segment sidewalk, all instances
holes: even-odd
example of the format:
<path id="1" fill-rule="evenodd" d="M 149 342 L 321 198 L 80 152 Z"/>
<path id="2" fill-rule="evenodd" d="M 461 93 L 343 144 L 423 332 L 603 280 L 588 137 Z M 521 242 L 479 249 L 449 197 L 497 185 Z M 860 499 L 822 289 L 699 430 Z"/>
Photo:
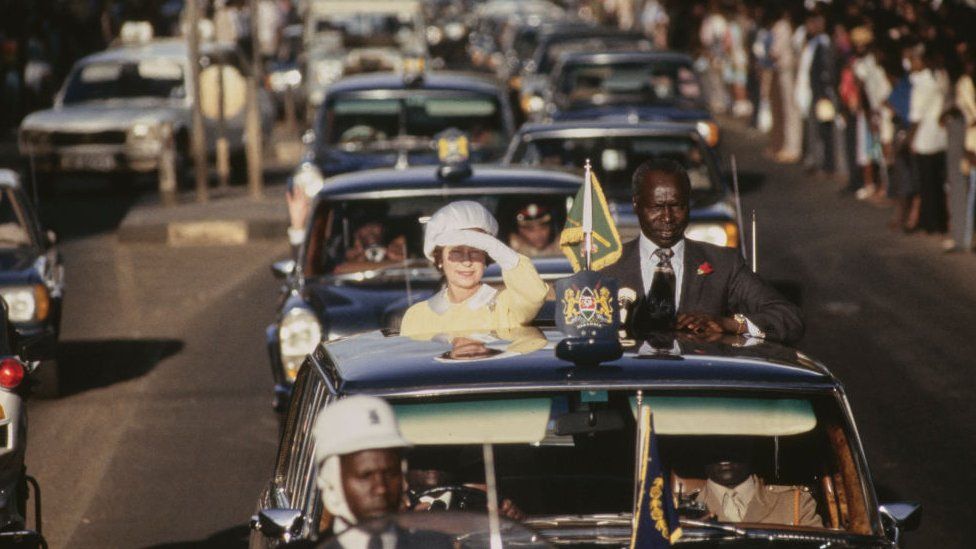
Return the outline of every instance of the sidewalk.
<path id="1" fill-rule="evenodd" d="M 210 200 L 205 203 L 196 203 L 194 191 L 185 192 L 180 195 L 178 204 L 171 206 L 163 205 L 158 195 L 148 195 L 131 208 L 119 226 L 117 233 L 119 241 L 123 243 L 152 243 L 173 246 L 240 245 L 252 240 L 265 239 L 285 239 L 288 225 L 288 215 L 285 197 L 285 185 L 281 182 L 265 186 L 263 198 L 255 200 L 251 197 L 246 186 L 235 185 L 224 191 L 211 189 Z"/>

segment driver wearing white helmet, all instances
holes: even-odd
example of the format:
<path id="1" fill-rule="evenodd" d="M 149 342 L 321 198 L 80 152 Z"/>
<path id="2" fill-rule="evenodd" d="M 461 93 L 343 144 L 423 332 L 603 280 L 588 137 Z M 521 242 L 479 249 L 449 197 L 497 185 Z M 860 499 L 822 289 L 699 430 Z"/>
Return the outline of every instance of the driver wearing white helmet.
<path id="1" fill-rule="evenodd" d="M 400 334 L 409 335 L 440 333 L 451 331 L 491 331 L 529 324 L 541 308 L 548 292 L 548 287 L 538 274 L 529 258 L 516 252 L 497 239 L 498 223 L 481 204 L 471 201 L 457 201 L 440 208 L 427 222 L 425 230 L 424 253 L 444 275 L 445 284 L 442 290 L 426 301 L 414 304 L 407 310 L 401 323 Z M 490 257 L 501 266 L 505 289 L 500 291 L 482 283 L 482 278 Z"/>
<path id="2" fill-rule="evenodd" d="M 313 427 L 312 434 L 315 440 L 315 461 L 318 472 L 316 482 L 321 491 L 324 507 L 333 518 L 332 533 L 336 536 L 322 545 L 327 548 L 364 549 L 386 549 L 419 547 L 452 548 L 449 537 L 432 532 L 406 530 L 381 518 L 397 513 L 403 505 L 404 478 L 403 473 L 405 467 L 401 451 L 411 445 L 401 435 L 393 410 L 383 399 L 366 396 L 351 396 L 328 405 L 319 415 Z"/>

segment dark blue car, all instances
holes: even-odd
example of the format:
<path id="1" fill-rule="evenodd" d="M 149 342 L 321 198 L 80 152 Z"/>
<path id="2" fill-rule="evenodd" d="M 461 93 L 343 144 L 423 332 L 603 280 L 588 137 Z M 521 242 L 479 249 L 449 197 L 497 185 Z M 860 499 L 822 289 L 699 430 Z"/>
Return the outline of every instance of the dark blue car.
<path id="1" fill-rule="evenodd" d="M 545 108 L 547 117 L 558 121 L 624 118 L 632 122 L 643 121 L 673 121 L 699 124 L 699 130 L 710 146 L 717 146 L 719 138 L 718 128 L 708 108 L 703 88 L 694 69 L 692 57 L 682 53 L 661 51 L 614 51 L 597 53 L 585 52 L 564 54 L 553 71 Z"/>
<path id="2" fill-rule="evenodd" d="M 500 159 L 514 130 L 511 110 L 505 88 L 482 76 L 448 72 L 419 73 L 375 73 L 346 77 L 330 86 L 316 116 L 313 130 L 306 138 L 307 148 L 305 157 L 293 175 L 292 184 L 304 189 L 309 196 L 314 196 L 326 178 L 345 173 L 374 168 L 414 166 L 436 164 L 438 160 L 434 145 L 434 136 L 449 128 L 455 128 L 469 135 L 472 161 L 491 162 Z"/>
<path id="3" fill-rule="evenodd" d="M 410 304 L 428 298 L 441 287 L 441 275 L 423 255 L 423 224 L 437 209 L 455 200 L 476 200 L 485 206 L 500 223 L 499 239 L 510 243 L 517 230 L 516 213 L 532 203 L 551 211 L 549 245 L 537 253 L 527 253 L 544 279 L 559 278 L 573 272 L 568 261 L 553 244 L 565 222 L 565 215 L 583 178 L 559 171 L 479 165 L 451 172 L 440 166 L 369 170 L 329 178 L 315 199 L 298 260 L 276 263 L 273 271 L 286 282 L 275 322 L 267 328 L 266 334 L 275 386 L 276 406 L 285 405 L 300 364 L 318 343 L 378 328 L 398 328 L 402 314 Z M 501 277 L 497 264 L 487 268 L 484 279 L 488 283 L 500 283 Z M 539 315 L 552 315 L 552 301 Z"/>

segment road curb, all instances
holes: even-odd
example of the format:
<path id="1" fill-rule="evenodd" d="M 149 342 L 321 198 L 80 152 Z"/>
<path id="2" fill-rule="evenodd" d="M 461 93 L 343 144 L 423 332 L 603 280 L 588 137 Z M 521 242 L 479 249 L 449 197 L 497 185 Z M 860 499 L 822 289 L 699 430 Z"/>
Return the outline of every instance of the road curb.
<path id="1" fill-rule="evenodd" d="M 288 224 L 286 219 L 278 220 L 263 219 L 257 220 L 226 219 L 222 220 L 178 221 L 147 224 L 122 224 L 117 233 L 118 242 L 129 244 L 145 243 L 150 244 L 161 244 L 174 247 L 207 246 L 235 246 L 258 240 L 285 240 Z"/>

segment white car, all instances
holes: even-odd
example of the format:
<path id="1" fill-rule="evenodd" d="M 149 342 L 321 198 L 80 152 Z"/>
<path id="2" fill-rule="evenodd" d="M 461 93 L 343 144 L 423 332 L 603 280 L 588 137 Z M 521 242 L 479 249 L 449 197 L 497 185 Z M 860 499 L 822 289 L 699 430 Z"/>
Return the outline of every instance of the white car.
<path id="1" fill-rule="evenodd" d="M 151 173 L 159 168 L 161 152 L 172 143 L 174 147 L 179 172 L 189 158 L 192 97 L 190 71 L 186 42 L 181 39 L 156 39 L 142 44 L 114 47 L 79 60 L 70 72 L 50 109 L 32 113 L 23 120 L 19 134 L 19 149 L 39 174 L 116 174 Z M 215 149 L 218 104 L 216 86 L 218 67 L 223 66 L 226 135 L 232 157 L 243 154 L 246 86 L 246 65 L 238 51 L 229 45 L 206 44 L 201 47 L 201 92 L 207 128 L 207 150 L 213 156 Z M 272 115 L 270 100 L 266 94 L 259 99 L 266 120 Z"/>

